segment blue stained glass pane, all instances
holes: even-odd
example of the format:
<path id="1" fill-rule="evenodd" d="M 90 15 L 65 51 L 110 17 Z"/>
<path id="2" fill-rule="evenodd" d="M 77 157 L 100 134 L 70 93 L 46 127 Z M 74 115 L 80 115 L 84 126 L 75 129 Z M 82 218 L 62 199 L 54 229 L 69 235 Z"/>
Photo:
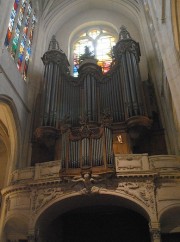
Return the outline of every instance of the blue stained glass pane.
<path id="1" fill-rule="evenodd" d="M 23 59 L 23 54 L 19 54 L 19 59 L 22 63 Z"/>
<path id="2" fill-rule="evenodd" d="M 29 58 L 31 54 L 31 48 L 30 47 L 28 48 L 27 49 L 26 59 L 30 59 Z"/>
<path id="3" fill-rule="evenodd" d="M 74 72 L 78 72 L 78 70 L 79 64 L 78 66 L 74 66 L 73 70 L 74 68 Z"/>
<path id="4" fill-rule="evenodd" d="M 14 19 L 16 15 L 17 12 L 14 8 L 11 13 L 11 20 L 13 18 Z"/>
<path id="5" fill-rule="evenodd" d="M 20 33 L 20 29 L 18 25 L 17 25 L 15 30 L 16 34 L 19 33 Z"/>

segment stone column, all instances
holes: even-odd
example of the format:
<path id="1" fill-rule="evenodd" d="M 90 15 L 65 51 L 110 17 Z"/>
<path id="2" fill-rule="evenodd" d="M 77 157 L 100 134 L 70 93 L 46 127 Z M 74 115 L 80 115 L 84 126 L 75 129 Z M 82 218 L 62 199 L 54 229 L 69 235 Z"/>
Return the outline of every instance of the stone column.
<path id="1" fill-rule="evenodd" d="M 152 242 L 161 242 L 161 236 L 159 223 L 152 223 L 154 224 L 150 224 L 150 225 L 149 228 L 150 226 L 151 241 Z"/>

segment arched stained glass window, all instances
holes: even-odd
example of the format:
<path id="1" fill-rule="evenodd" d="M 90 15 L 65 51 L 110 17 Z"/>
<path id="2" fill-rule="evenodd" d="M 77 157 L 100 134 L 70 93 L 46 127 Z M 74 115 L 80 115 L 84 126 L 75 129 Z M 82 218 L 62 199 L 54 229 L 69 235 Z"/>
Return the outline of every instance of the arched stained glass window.
<path id="1" fill-rule="evenodd" d="M 32 43 L 35 25 L 37 21 L 36 18 L 35 13 L 32 7 L 32 3 L 31 0 L 15 0 L 11 13 L 7 33 L 4 44 L 5 44 L 16 64 L 18 69 L 22 75 L 22 76 L 25 81 L 27 78 L 27 74 L 28 66 L 31 54 Z"/>
<path id="2" fill-rule="evenodd" d="M 73 57 L 74 63 L 73 70 L 73 74 L 75 77 L 78 76 L 79 63 L 79 59 L 82 54 L 84 54 L 85 49 L 86 45 L 88 47 L 90 52 L 94 53 L 95 57 L 98 61 L 98 65 L 102 67 L 103 74 L 109 71 L 112 60 L 112 47 L 115 45 L 116 41 L 116 37 L 106 31 L 106 30 L 98 28 L 93 28 L 81 34 L 79 38 L 75 43 L 73 47 Z"/>

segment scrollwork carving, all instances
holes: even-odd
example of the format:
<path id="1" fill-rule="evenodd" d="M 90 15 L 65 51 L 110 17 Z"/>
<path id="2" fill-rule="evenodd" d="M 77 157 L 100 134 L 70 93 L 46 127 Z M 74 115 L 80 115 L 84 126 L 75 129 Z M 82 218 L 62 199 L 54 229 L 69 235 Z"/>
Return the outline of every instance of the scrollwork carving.
<path id="1" fill-rule="evenodd" d="M 107 127 L 111 126 L 112 122 L 113 122 L 113 118 L 111 113 L 110 110 L 107 109 L 106 111 L 105 109 L 103 113 L 102 111 L 101 120 L 102 125 Z"/>
<path id="2" fill-rule="evenodd" d="M 36 191 L 33 197 L 33 210 L 36 212 L 51 201 L 52 200 L 58 197 L 58 196 L 63 194 L 62 190 L 60 189 L 62 188 L 47 188 L 49 189 L 44 189 L 38 190 Z"/>
<path id="3" fill-rule="evenodd" d="M 78 141 L 78 140 L 86 138 L 97 139 L 101 138 L 103 134 L 103 127 L 101 127 L 95 126 L 97 127 L 92 126 L 88 123 L 88 119 L 86 117 L 82 117 L 80 123 L 82 126 L 79 128 L 72 128 L 69 133 L 69 137 L 71 141 Z"/>
<path id="4" fill-rule="evenodd" d="M 154 210 L 155 209 L 155 205 L 154 188 L 153 183 L 150 181 L 143 181 L 145 182 L 139 181 L 141 182 L 135 181 L 125 181 L 123 182 L 119 182 L 118 186 L 116 190 L 120 192 L 122 192 L 142 202 L 148 207 Z"/>

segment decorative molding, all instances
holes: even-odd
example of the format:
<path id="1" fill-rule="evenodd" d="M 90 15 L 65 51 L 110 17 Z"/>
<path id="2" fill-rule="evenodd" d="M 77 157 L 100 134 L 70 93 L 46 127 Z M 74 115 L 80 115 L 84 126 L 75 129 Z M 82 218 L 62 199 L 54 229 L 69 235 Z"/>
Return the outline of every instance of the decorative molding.
<path id="1" fill-rule="evenodd" d="M 157 156 L 149 156 L 150 167 L 153 169 L 163 172 L 163 173 L 166 172 L 172 171 L 173 172 L 179 172 L 180 170 L 180 157 L 173 155 L 159 155 Z"/>
<path id="2" fill-rule="evenodd" d="M 35 165 L 37 166 L 15 171 L 16 177 L 13 181 L 12 185 L 2 190 L 2 206 L 4 206 L 5 216 L 11 212 L 17 211 L 21 205 L 19 202 L 17 207 L 16 204 L 22 197 L 22 208 L 24 211 L 30 209 L 31 211 L 29 216 L 33 219 L 33 214 L 37 214 L 40 210 L 46 206 L 49 206 L 55 202 L 60 198 L 62 198 L 72 194 L 86 195 L 90 196 L 96 194 L 105 192 L 106 194 L 110 193 L 116 194 L 121 197 L 121 196 L 138 203 L 145 207 L 153 214 L 157 214 L 156 200 L 163 201 L 164 188 L 165 189 L 170 187 L 172 192 L 170 197 L 165 198 L 168 202 L 173 201 L 172 193 L 176 190 L 178 181 L 180 182 L 177 178 L 178 173 L 173 172 L 169 172 L 166 174 L 161 172 L 157 173 L 148 165 L 152 160 L 149 161 L 147 154 L 138 155 L 132 154 L 128 155 L 119 155 L 115 157 L 119 162 L 123 161 L 126 165 L 127 170 L 116 170 L 116 172 L 98 174 L 94 174 L 91 169 L 84 169 L 79 171 L 79 175 L 63 174 L 59 178 L 60 160 L 56 161 L 37 164 Z M 135 171 L 133 167 L 126 164 L 135 162 L 137 170 L 144 167 L 149 167 L 149 170 L 139 170 Z M 26 172 L 29 174 L 29 170 L 33 174 L 32 179 L 24 179 Z M 120 166 L 120 169 L 123 168 L 125 166 Z M 30 198 L 30 204 L 28 202 Z M 162 195 L 160 196 L 162 190 Z"/>
<path id="3" fill-rule="evenodd" d="M 115 158 L 116 171 L 119 175 L 120 172 L 135 172 L 133 171 L 139 172 L 145 170 L 149 170 L 149 167 L 148 158 L 147 154 L 136 155 L 134 154 L 124 154 L 120 155 L 116 155 Z"/>
<path id="4" fill-rule="evenodd" d="M 86 172 L 82 172 L 81 176 L 68 177 L 64 177 L 63 179 L 64 185 L 64 191 L 74 191 L 78 192 L 78 191 L 82 194 L 87 194 L 89 195 L 95 193 L 100 193 L 98 192 L 102 189 L 114 188 L 117 187 L 117 182 L 115 178 L 113 173 L 96 175 L 91 173 L 91 171 L 84 171 Z"/>
<path id="5" fill-rule="evenodd" d="M 88 124 L 84 124 L 79 128 L 75 128 L 70 130 L 69 135 L 69 139 L 72 141 L 77 141 L 85 138 L 98 139 L 102 137 L 103 133 L 104 132 L 103 127 L 92 127 Z"/>
<path id="6" fill-rule="evenodd" d="M 146 207 L 147 207 L 152 210 L 153 214 L 156 210 L 155 197 L 154 188 L 155 190 L 154 183 L 152 180 L 140 179 L 126 179 L 126 181 L 122 181 L 118 183 L 118 186 L 116 190 L 117 191 L 121 193 L 123 193 L 133 198 L 134 199 L 139 201 L 146 205 Z"/>
<path id="7" fill-rule="evenodd" d="M 113 122 L 113 118 L 110 110 L 106 109 L 108 110 L 104 110 L 101 115 L 101 122 L 104 127 L 110 127 L 111 126 Z"/>
<path id="8" fill-rule="evenodd" d="M 63 192 L 61 188 L 55 187 L 57 188 L 48 188 L 36 190 L 33 191 L 32 198 L 32 211 L 36 213 L 37 213 L 37 211 L 43 207 L 51 201 L 57 198 L 58 196 L 63 194 Z"/>

